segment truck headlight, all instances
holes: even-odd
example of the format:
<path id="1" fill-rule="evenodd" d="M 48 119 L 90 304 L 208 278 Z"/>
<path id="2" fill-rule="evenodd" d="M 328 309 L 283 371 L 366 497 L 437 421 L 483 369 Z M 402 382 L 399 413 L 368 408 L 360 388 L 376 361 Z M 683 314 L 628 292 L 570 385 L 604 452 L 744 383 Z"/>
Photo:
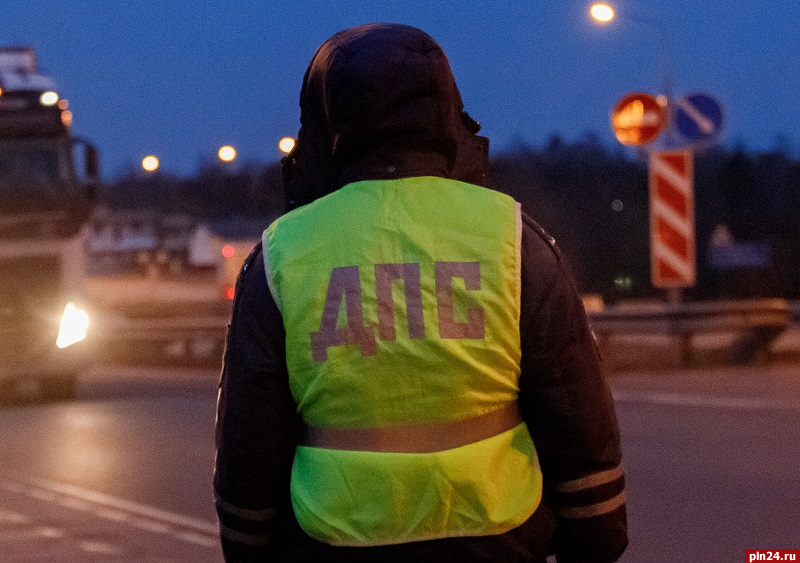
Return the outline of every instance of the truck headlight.
<path id="1" fill-rule="evenodd" d="M 89 317 L 87 312 L 77 307 L 75 303 L 71 302 L 66 305 L 61 319 L 58 336 L 56 342 L 57 347 L 62 349 L 85 339 L 87 335 L 87 331 L 89 323 Z"/>

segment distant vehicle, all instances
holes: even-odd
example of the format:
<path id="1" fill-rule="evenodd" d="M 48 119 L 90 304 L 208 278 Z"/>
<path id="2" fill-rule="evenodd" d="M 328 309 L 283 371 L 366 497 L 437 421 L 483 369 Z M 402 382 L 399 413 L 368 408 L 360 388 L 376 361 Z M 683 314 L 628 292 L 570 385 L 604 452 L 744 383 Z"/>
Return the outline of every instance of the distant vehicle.
<path id="1" fill-rule="evenodd" d="M 249 241 L 228 241 L 221 247 L 222 263 L 218 270 L 218 285 L 221 297 L 226 300 L 233 300 L 235 291 L 236 281 L 245 259 L 248 255 L 257 241 Z"/>
<path id="2" fill-rule="evenodd" d="M 229 301 L 234 299 L 236 281 L 244 261 L 253 249 L 254 245 L 259 241 L 264 230 L 277 217 L 263 216 L 248 217 L 241 216 L 237 217 L 222 217 L 212 220 L 196 229 L 191 240 L 188 259 L 191 266 L 210 266 L 216 270 L 219 295 L 223 300 Z"/>
<path id="3" fill-rule="evenodd" d="M 89 143 L 74 137 L 71 132 L 72 115 L 51 78 L 38 73 L 35 50 L 27 47 L 0 47 L 0 296 L 0 394 L 12 394 L 22 385 L 38 384 L 40 393 L 48 398 L 61 399 L 74 397 L 77 376 L 89 360 L 86 345 L 89 317 L 80 295 L 85 269 L 83 232 L 92 210 L 98 173 L 97 149 Z M 83 169 L 79 174 L 75 162 L 76 153 L 83 155 Z"/>

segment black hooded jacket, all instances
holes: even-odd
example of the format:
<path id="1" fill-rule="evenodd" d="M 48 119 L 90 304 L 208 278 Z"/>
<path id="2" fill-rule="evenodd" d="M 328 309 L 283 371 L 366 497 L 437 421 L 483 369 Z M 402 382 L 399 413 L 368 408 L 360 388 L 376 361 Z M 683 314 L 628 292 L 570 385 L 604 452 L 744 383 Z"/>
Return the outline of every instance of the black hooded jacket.
<path id="1" fill-rule="evenodd" d="M 488 163 L 488 139 L 476 135 L 480 125 L 466 114 L 446 56 L 437 43 L 426 34 L 412 27 L 386 24 L 371 24 L 341 31 L 319 47 L 306 71 L 300 97 L 301 125 L 295 150 L 283 160 L 284 179 L 288 210 L 323 196 L 352 181 L 428 175 L 444 176 L 480 185 L 486 184 Z"/>
<path id="2" fill-rule="evenodd" d="M 618 427 L 610 393 L 602 373 L 600 359 L 568 266 L 552 239 L 528 217 L 523 215 L 520 408 L 535 443 L 544 477 L 545 501 L 527 523 L 505 534 L 476 538 L 453 538 L 379 547 L 345 548 L 328 546 L 305 535 L 294 520 L 289 497 L 290 470 L 301 424 L 289 387 L 282 319 L 268 289 L 260 243 L 246 260 L 238 280 L 220 384 L 216 431 L 217 449 L 214 489 L 225 561 L 391 561 L 411 558 L 421 561 L 544 561 L 545 554 L 556 551 L 559 563 L 616 561 L 627 545 L 624 488 Z M 304 205 L 353 181 L 435 175 L 486 186 L 488 141 L 476 135 L 479 127 L 463 110 L 463 104 L 443 50 L 426 33 L 412 27 L 390 24 L 373 24 L 340 31 L 318 49 L 306 73 L 301 92 L 301 128 L 296 149 L 283 160 L 287 209 Z"/>

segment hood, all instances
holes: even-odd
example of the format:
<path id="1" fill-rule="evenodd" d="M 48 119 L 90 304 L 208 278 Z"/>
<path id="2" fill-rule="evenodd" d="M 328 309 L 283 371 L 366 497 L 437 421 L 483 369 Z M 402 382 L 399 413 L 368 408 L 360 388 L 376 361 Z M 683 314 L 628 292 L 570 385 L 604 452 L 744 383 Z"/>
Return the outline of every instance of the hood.
<path id="1" fill-rule="evenodd" d="M 488 140 L 476 135 L 480 126 L 463 111 L 463 103 L 445 54 L 439 45 L 426 33 L 413 27 L 395 24 L 368 24 L 340 31 L 320 46 L 305 73 L 300 96 L 301 124 L 295 149 L 282 160 L 287 209 L 306 204 L 335 190 L 349 182 L 368 179 L 384 179 L 424 175 L 436 175 L 484 185 L 488 168 Z"/>

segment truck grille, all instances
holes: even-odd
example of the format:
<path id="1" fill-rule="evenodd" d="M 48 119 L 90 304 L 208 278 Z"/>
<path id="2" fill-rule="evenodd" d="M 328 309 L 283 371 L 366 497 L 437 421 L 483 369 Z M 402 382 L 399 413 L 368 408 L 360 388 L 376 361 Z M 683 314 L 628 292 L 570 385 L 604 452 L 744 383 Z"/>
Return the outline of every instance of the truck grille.
<path id="1" fill-rule="evenodd" d="M 0 363 L 13 363 L 32 353 L 42 346 L 51 345 L 57 333 L 62 304 L 61 291 L 61 264 L 58 256 L 38 256 L 29 258 L 0 259 Z"/>

